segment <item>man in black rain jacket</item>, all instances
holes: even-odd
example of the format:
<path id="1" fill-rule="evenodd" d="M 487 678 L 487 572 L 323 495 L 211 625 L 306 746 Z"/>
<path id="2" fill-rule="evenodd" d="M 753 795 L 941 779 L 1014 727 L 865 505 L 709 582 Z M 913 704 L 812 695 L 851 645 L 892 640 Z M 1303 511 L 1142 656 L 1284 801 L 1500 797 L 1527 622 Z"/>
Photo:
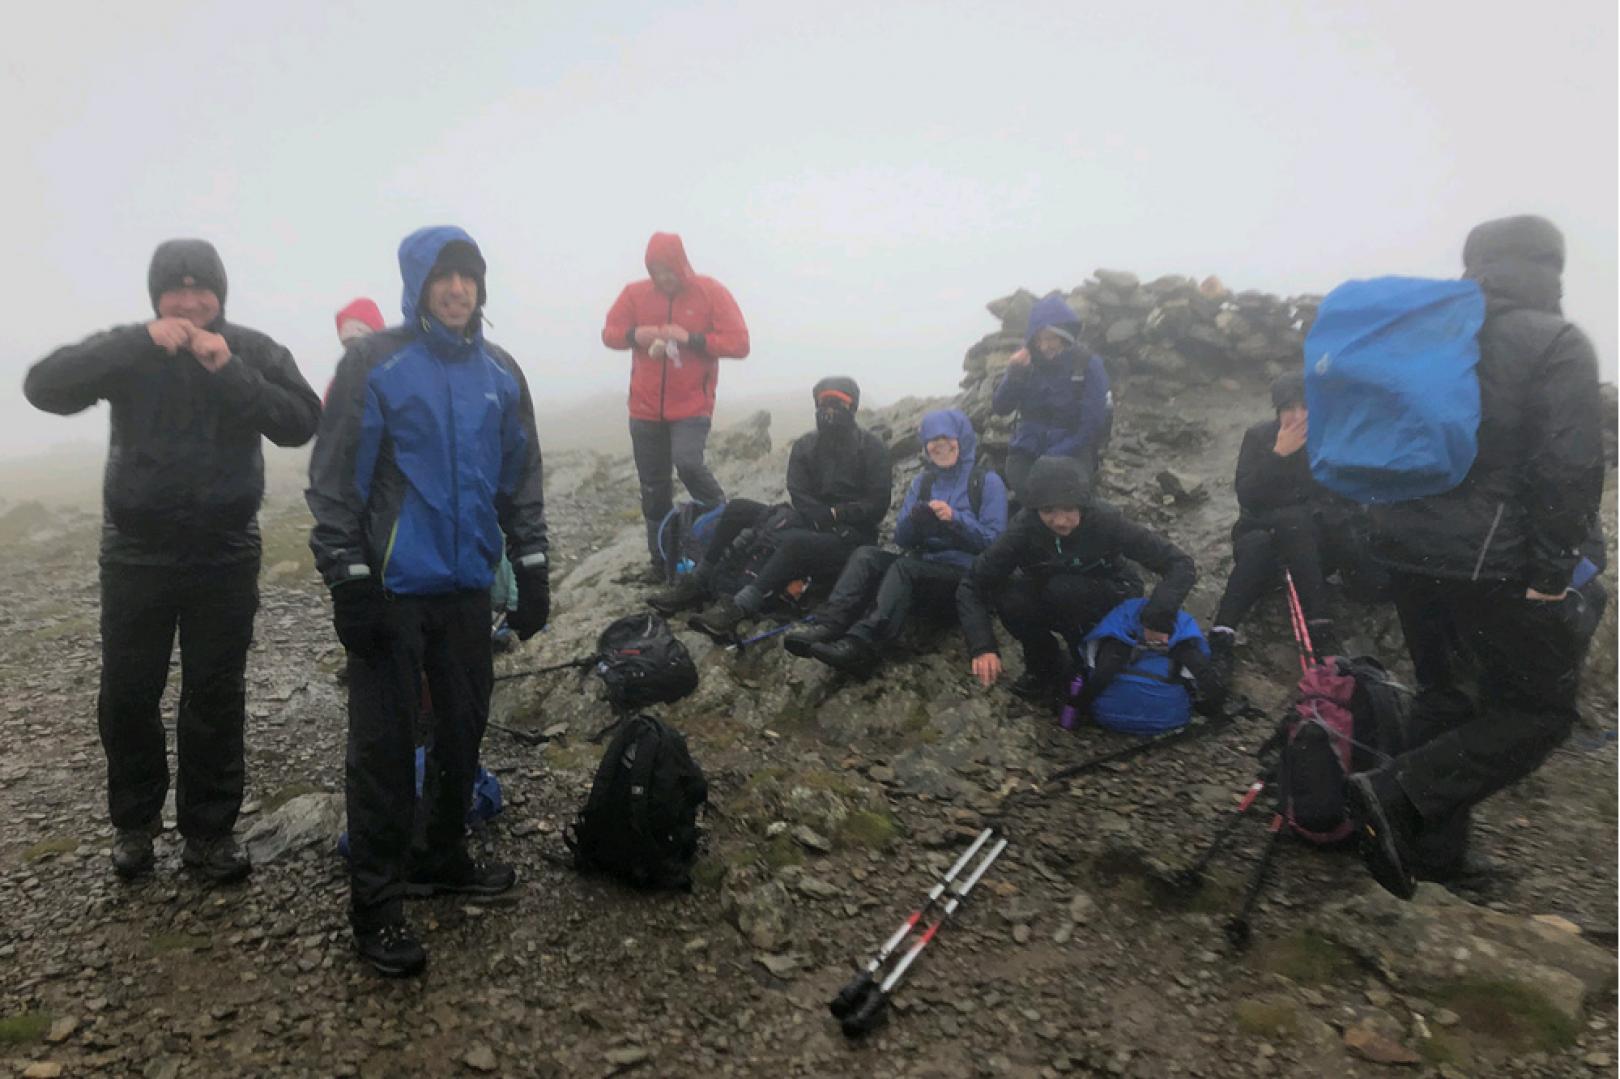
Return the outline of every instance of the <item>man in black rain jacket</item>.
<path id="1" fill-rule="evenodd" d="M 958 610 L 975 676 L 987 687 L 997 681 L 1002 669 L 990 612 L 992 604 L 1023 649 L 1025 673 L 1011 688 L 1022 697 L 1043 702 L 1053 700 L 1061 690 L 1066 658 L 1053 634 L 1059 634 L 1073 650 L 1093 626 L 1122 601 L 1142 595 L 1143 582 L 1125 560 L 1136 561 L 1161 577 L 1141 615 L 1147 641 L 1166 642 L 1182 603 L 1197 578 L 1193 560 L 1165 538 L 1124 518 L 1116 508 L 1089 496 L 1079 466 L 1070 458 L 1045 457 L 1034 462 L 1025 485 L 1026 507 L 1013 519 L 1006 532 L 976 559 L 957 593 Z"/>
<path id="2" fill-rule="evenodd" d="M 104 400 L 110 405 L 111 432 L 104 481 L 104 520 L 100 555 L 102 666 L 97 720 L 108 763 L 108 802 L 114 828 L 113 868 L 126 879 L 148 874 L 170 780 L 160 705 L 177 630 L 183 673 L 177 732 L 177 812 L 185 864 L 215 882 L 240 879 L 251 867 L 231 836 L 243 796 L 244 671 L 257 605 L 261 542 L 256 519 L 264 488 L 261 438 L 289 448 L 307 442 L 316 431 L 321 401 L 300 374 L 289 351 L 264 334 L 225 321 L 226 274 L 216 250 L 203 240 L 170 240 L 158 246 L 149 268 L 149 291 L 157 319 L 113 329 L 54 352 L 30 369 L 23 389 L 30 403 L 45 411 L 69 416 Z"/>
<path id="3" fill-rule="evenodd" d="M 1383 766 L 1351 777 L 1349 795 L 1369 870 L 1390 892 L 1408 898 L 1419 875 L 1440 880 L 1475 875 L 1484 865 L 1466 851 L 1470 807 L 1535 770 L 1575 724 L 1581 644 L 1571 578 L 1598 511 L 1603 475 L 1601 414 L 1595 353 L 1589 339 L 1560 313 L 1563 235 L 1544 218 L 1522 216 L 1486 222 L 1472 230 L 1463 249 L 1465 276 L 1478 282 L 1487 297 L 1487 317 L 1479 335 L 1480 422 L 1477 458 L 1463 482 L 1447 493 L 1372 509 L 1374 554 L 1394 572 L 1392 588 L 1419 687 L 1412 748 Z"/>

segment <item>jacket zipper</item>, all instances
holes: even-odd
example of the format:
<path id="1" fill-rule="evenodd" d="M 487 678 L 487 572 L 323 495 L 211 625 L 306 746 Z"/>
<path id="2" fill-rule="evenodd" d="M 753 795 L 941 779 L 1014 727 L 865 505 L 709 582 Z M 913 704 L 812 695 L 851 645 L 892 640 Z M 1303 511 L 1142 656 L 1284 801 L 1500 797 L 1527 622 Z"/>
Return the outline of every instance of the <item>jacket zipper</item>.
<path id="1" fill-rule="evenodd" d="M 1485 560 L 1504 513 L 1505 503 L 1499 502 L 1490 528 L 1483 542 L 1470 579 L 1474 582 L 1478 580 Z"/>
<path id="2" fill-rule="evenodd" d="M 460 523 L 461 519 L 459 501 L 460 481 L 458 459 L 457 430 L 454 401 L 455 397 L 449 369 L 439 360 L 444 375 L 447 397 L 447 424 L 449 431 L 449 444 L 451 464 L 451 485 L 453 519 L 452 584 L 456 583 L 459 572 L 460 538 Z"/>
<path id="3" fill-rule="evenodd" d="M 670 342 L 666 342 L 665 354 L 661 361 L 660 404 L 660 413 L 659 418 L 661 422 L 666 422 L 665 408 L 668 366 L 667 347 Z M 668 300 L 668 309 L 667 318 L 668 322 L 673 323 L 673 314 L 674 300 L 672 295 Z"/>

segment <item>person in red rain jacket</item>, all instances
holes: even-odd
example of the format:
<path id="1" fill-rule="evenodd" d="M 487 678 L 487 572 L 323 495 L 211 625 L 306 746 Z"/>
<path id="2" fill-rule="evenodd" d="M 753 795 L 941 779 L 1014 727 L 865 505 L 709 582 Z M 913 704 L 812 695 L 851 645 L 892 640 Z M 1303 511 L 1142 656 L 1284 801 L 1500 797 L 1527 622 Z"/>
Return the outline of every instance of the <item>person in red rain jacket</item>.
<path id="1" fill-rule="evenodd" d="M 749 334 L 742 315 L 730 292 L 714 278 L 697 274 L 690 265 L 678 234 L 656 232 L 647 243 L 645 262 L 650 277 L 626 285 L 608 313 L 601 338 L 607 347 L 633 352 L 629 399 L 630 429 L 654 582 L 662 582 L 664 572 L 658 549 L 658 528 L 673 504 L 673 469 L 694 502 L 709 506 L 725 501 L 725 494 L 703 459 L 715 401 L 720 358 L 743 359 L 750 353 Z"/>

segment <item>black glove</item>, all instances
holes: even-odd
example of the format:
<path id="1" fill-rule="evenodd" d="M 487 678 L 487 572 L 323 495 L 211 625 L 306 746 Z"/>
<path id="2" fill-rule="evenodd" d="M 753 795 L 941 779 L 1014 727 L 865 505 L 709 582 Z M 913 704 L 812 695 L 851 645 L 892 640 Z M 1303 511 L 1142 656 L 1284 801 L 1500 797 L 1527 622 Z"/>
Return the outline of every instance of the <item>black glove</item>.
<path id="1" fill-rule="evenodd" d="M 373 577 L 358 577 L 332 588 L 334 625 L 339 639 L 349 651 L 365 662 L 374 663 L 385 655 L 389 646 L 390 636 L 387 626 L 387 599 L 381 586 Z"/>
<path id="2" fill-rule="evenodd" d="M 939 523 L 939 517 L 928 504 L 918 502 L 909 513 L 915 527 L 926 528 Z"/>
<path id="3" fill-rule="evenodd" d="M 542 629 L 548 622 L 550 613 L 549 570 L 545 565 L 533 568 L 519 570 L 516 574 L 518 594 L 518 604 L 516 609 L 508 614 L 507 625 L 521 641 L 527 641 Z"/>

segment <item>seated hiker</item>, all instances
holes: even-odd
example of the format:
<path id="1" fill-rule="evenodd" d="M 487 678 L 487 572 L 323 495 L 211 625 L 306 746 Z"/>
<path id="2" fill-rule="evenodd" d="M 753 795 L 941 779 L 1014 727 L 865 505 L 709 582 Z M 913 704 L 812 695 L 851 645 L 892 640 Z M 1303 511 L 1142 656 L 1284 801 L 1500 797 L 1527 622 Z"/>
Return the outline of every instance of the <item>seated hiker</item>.
<path id="1" fill-rule="evenodd" d="M 856 425 L 860 389 L 852 378 L 834 376 L 822 379 L 813 387 L 817 429 L 794 441 L 787 470 L 788 507 L 772 507 L 752 500 L 734 499 L 727 506 L 698 566 L 673 586 L 651 597 L 649 604 L 666 615 L 714 600 L 709 607 L 690 621 L 692 626 L 712 636 L 729 636 L 743 620 L 762 614 L 767 601 L 795 581 L 811 578 L 832 582 L 857 546 L 874 543 L 891 499 L 891 468 L 886 447 L 876 435 Z M 732 582 L 718 573 L 720 568 L 764 553 L 759 544 L 770 552 L 734 592 L 723 587 Z"/>
<path id="2" fill-rule="evenodd" d="M 1368 576 L 1358 507 L 1319 485 L 1312 476 L 1305 446 L 1308 422 L 1303 376 L 1288 372 L 1272 382 L 1271 396 L 1276 418 L 1251 426 L 1242 439 L 1234 484 L 1240 512 L 1232 531 L 1234 564 L 1211 626 L 1209 644 L 1224 681 L 1230 681 L 1235 631 L 1257 601 L 1282 582 L 1284 567 L 1290 572 L 1307 619 L 1313 644 L 1321 655 L 1338 651 L 1325 576 L 1336 568 L 1348 579 Z"/>
<path id="3" fill-rule="evenodd" d="M 1022 502 L 1025 482 L 1035 459 L 1045 456 L 1072 458 L 1078 462 L 1083 479 L 1089 488 L 1111 426 L 1112 402 L 1109 379 L 1102 360 L 1077 342 L 1082 321 L 1056 292 L 1035 304 L 1030 314 L 1025 347 L 1013 355 L 992 397 L 992 411 L 999 415 L 1019 413 L 1006 462 L 1005 478 L 1015 498 Z"/>
<path id="4" fill-rule="evenodd" d="M 1178 612 L 1165 643 L 1149 645 L 1144 638 L 1141 614 L 1148 601 L 1134 598 L 1113 609 L 1086 637 L 1088 664 L 1080 693 L 1071 702 L 1079 713 L 1091 716 L 1098 699 L 1123 673 L 1138 672 L 1150 680 L 1171 684 L 1190 676 L 1195 708 L 1207 714 L 1216 714 L 1226 699 L 1226 689 L 1210 659 L 1209 648 L 1195 619 L 1184 611 Z M 1144 655 L 1155 652 L 1167 655 L 1168 664 L 1144 663 Z M 1183 720 L 1185 720 L 1186 697 L 1182 697 Z M 1146 715 L 1125 720 L 1151 718 Z M 1149 733 L 1144 729 L 1132 733 Z"/>
<path id="5" fill-rule="evenodd" d="M 1119 603 L 1142 594 L 1143 582 L 1125 560 L 1135 561 L 1161 576 L 1141 617 L 1146 644 L 1167 644 L 1179 610 L 1197 575 L 1193 560 L 1164 537 L 1128 520 L 1116 508 L 1089 496 L 1080 468 L 1072 459 L 1045 457 L 1032 466 L 1025 486 L 1026 507 L 1013 519 L 1006 532 L 975 559 L 957 592 L 958 611 L 975 675 L 986 688 L 1000 677 L 1002 666 L 990 615 L 992 604 L 1022 648 L 1025 672 L 1011 687 L 1020 696 L 1045 703 L 1056 699 L 1065 681 L 1065 653 L 1052 634 L 1063 634 L 1072 656 L 1086 633 Z"/>
<path id="6" fill-rule="evenodd" d="M 879 662 L 877 648 L 895 638 L 904 626 L 914 602 L 954 611 L 954 595 L 971 560 L 1005 530 L 1007 518 L 1006 492 L 1001 478 L 993 472 L 975 472 L 977 437 L 966 415 L 955 409 L 929 412 L 918 429 L 923 446 L 924 469 L 910 484 L 896 524 L 895 541 L 901 552 L 866 545 L 858 549 L 845 567 L 827 601 L 815 611 L 813 622 L 787 636 L 784 647 L 795 656 L 814 658 L 842 671 L 864 676 L 874 672 Z"/>

